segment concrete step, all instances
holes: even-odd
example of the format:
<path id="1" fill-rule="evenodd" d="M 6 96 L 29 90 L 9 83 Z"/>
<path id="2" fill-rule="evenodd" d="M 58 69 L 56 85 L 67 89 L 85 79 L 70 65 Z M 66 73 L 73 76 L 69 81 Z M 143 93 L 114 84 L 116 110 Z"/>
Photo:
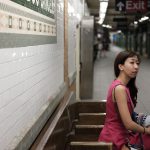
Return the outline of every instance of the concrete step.
<path id="1" fill-rule="evenodd" d="M 103 125 L 105 120 L 106 113 L 79 113 L 79 119 L 78 124 L 83 125 Z"/>
<path id="2" fill-rule="evenodd" d="M 97 142 L 91 142 L 87 141 L 89 142 L 71 142 L 70 145 L 70 150 L 112 150 L 112 143 Z"/>
<path id="3" fill-rule="evenodd" d="M 96 101 L 92 100 L 82 100 L 81 102 L 80 100 L 77 104 L 77 108 L 78 114 L 81 113 L 105 113 L 106 111 L 106 100 L 100 100 Z"/>
<path id="4" fill-rule="evenodd" d="M 92 134 L 99 135 L 103 127 L 103 125 L 75 125 L 75 132 L 76 136 L 78 134 L 82 135 L 81 134 L 85 135 L 83 134 L 87 135 L 85 134 L 91 135 Z"/>

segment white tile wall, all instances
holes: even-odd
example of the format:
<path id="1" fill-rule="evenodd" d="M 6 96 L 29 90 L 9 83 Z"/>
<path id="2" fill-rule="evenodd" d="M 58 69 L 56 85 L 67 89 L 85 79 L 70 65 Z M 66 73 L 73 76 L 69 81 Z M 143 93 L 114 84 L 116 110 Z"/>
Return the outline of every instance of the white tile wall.
<path id="1" fill-rule="evenodd" d="M 68 41 L 68 73 L 69 75 L 74 73 L 76 71 L 75 64 L 75 58 L 76 42 L 76 26 L 79 22 L 81 20 L 78 20 L 77 16 L 76 16 L 78 12 L 81 17 L 82 15 L 82 13 L 83 9 L 82 11 L 83 6 L 81 2 L 82 1 L 70 0 L 68 2 L 68 38 L 69 36 Z M 81 11 L 77 11 L 77 9 L 79 10 Z"/>
<path id="2" fill-rule="evenodd" d="M 68 71 L 69 75 L 73 74 L 76 70 L 75 64 L 76 50 L 76 25 L 80 23 L 81 20 L 84 13 L 83 10 L 83 1 L 79 0 L 68 0 L 68 11 L 69 9 L 68 14 L 68 38 L 69 36 L 68 41 Z M 89 12 L 87 8 L 87 5 L 85 5 L 85 14 L 88 15 L 89 15 Z"/>
<path id="3" fill-rule="evenodd" d="M 68 25 L 69 29 L 68 27 L 68 38 L 69 36 L 68 41 L 68 71 L 70 75 L 71 73 L 75 72 L 75 54 L 76 42 L 75 44 L 76 40 L 76 25 L 75 27 L 76 23 L 76 19 L 77 20 L 75 16 L 69 16 Z"/>
<path id="4" fill-rule="evenodd" d="M 58 88 L 64 81 L 64 25 L 63 10 L 64 0 L 57 0 L 57 44 L 51 44 L 35 46 L 24 47 L 14 48 L 0 49 L 0 150 L 5 150 L 10 149 L 9 145 L 11 145 L 15 138 L 20 135 L 24 136 L 27 128 L 30 123 L 38 114 L 43 105 L 48 102 L 48 99 L 56 92 Z M 79 0 L 69 0 L 69 3 L 73 6 L 74 10 L 74 14 L 69 14 L 68 27 L 68 34 L 69 38 L 68 45 L 68 66 L 69 74 L 75 73 L 75 64 L 76 32 L 76 24 L 80 22 L 83 14 L 83 3 Z"/>
<path id="5" fill-rule="evenodd" d="M 25 47 L 4 49 L 0 49 L 0 150 L 8 149 L 9 146 L 15 137 L 22 135 L 23 136 L 25 130 L 30 122 L 39 112 L 42 107 L 48 100 L 58 88 L 64 81 L 64 28 L 63 9 L 62 4 L 63 6 L 63 0 L 58 0 L 57 7 L 57 44 L 33 46 Z"/>

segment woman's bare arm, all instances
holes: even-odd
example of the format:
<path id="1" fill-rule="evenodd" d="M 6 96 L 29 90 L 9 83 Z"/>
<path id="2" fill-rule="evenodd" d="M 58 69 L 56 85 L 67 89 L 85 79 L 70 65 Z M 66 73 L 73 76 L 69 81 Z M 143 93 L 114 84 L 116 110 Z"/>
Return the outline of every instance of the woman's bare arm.
<path id="1" fill-rule="evenodd" d="M 128 130 L 134 131 L 142 133 L 144 133 L 144 128 L 133 121 L 130 114 L 127 103 L 127 94 L 124 86 L 120 85 L 118 85 L 115 89 L 115 97 L 117 104 L 120 115 L 124 125 Z M 150 134 L 150 128 L 146 128 L 145 132 L 149 134 Z"/>

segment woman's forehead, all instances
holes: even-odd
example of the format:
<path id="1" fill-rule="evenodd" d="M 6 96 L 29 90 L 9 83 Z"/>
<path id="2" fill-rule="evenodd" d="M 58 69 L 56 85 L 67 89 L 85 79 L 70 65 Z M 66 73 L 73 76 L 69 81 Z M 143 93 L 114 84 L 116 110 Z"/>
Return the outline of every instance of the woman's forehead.
<path id="1" fill-rule="evenodd" d="M 138 57 L 136 55 L 134 56 L 126 58 L 129 60 L 132 60 L 139 61 Z"/>

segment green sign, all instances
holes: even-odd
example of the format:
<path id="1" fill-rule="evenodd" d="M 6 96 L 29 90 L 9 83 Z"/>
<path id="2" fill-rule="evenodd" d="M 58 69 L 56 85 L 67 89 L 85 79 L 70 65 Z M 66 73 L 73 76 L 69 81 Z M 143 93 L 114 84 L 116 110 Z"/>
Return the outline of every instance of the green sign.
<path id="1" fill-rule="evenodd" d="M 53 19 L 54 19 L 54 13 L 56 8 L 55 7 L 55 0 L 10 0 L 21 5 L 37 12 L 44 15 L 49 17 Z"/>

